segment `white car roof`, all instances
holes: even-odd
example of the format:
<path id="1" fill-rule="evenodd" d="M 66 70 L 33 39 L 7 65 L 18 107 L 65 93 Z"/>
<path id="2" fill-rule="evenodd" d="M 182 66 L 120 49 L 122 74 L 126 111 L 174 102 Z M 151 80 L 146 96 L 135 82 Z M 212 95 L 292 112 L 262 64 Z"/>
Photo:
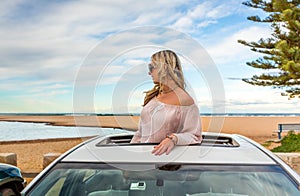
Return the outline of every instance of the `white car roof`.
<path id="1" fill-rule="evenodd" d="M 125 142 L 123 143 L 124 138 L 122 136 L 129 136 L 133 134 L 122 134 L 119 139 L 118 136 L 112 136 L 102 137 L 91 140 L 80 146 L 70 151 L 61 161 L 64 162 L 94 162 L 117 163 L 179 163 L 202 164 L 262 164 L 262 165 L 267 164 L 276 164 L 273 158 L 260 148 L 256 146 L 257 144 L 251 140 L 238 135 L 203 133 L 204 140 L 201 145 L 176 146 L 169 155 L 154 156 L 151 152 L 155 144 L 130 144 Z M 226 143 L 225 140 L 229 140 Z"/>

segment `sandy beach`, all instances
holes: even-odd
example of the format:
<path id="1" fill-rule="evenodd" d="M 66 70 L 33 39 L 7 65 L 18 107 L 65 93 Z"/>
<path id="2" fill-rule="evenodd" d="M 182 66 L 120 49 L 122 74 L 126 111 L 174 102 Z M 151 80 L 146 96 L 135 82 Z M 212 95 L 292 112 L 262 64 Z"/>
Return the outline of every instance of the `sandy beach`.
<path id="1" fill-rule="evenodd" d="M 29 140 L 23 141 L 6 141 L 0 142 L 0 153 L 13 153 L 17 154 L 17 166 L 21 168 L 22 171 L 31 172 L 40 172 L 43 168 L 43 155 L 49 153 L 63 153 L 76 145 L 89 138 L 59 138 L 57 139 Z M 20 116 L 0 116 L 0 121 L 23 122 L 33 122 L 46 123 L 50 125 L 61 126 L 73 126 L 102 127 L 125 128 L 131 130 L 136 130 L 138 125 L 139 117 L 135 116 L 120 116 L 116 118 L 112 116 L 102 116 L 98 117 L 92 116 L 87 117 L 85 116 Z"/>
<path id="2" fill-rule="evenodd" d="M 285 116 L 261 117 L 242 117 L 238 116 L 234 117 L 211 117 L 205 116 L 201 118 L 203 131 L 241 134 L 248 137 L 262 144 L 269 140 L 277 140 L 277 133 L 273 132 L 278 129 L 278 123 L 300 123 L 300 117 Z M 6 141 L 0 142 L 0 153 L 17 153 L 17 166 L 21 168 L 24 171 L 33 171 L 38 172 L 42 170 L 43 155 L 47 153 L 63 153 L 88 138 L 81 138 L 61 139 L 34 140 L 13 142 L 15 141 Z M 0 121 L 36 122 L 40 122 L 58 126 L 72 126 L 109 127 L 129 129 L 134 131 L 138 128 L 139 116 L 60 116 L 0 116 Z"/>

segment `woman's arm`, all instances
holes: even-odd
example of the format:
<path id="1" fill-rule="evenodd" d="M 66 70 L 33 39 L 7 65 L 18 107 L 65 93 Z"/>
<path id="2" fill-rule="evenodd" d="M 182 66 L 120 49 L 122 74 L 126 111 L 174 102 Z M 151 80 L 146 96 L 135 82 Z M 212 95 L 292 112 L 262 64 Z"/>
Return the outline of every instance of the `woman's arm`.
<path id="1" fill-rule="evenodd" d="M 182 123 L 181 121 L 182 127 L 177 133 L 173 133 L 171 136 L 167 136 L 164 140 L 161 141 L 159 145 L 155 146 L 152 152 L 155 155 L 161 155 L 165 152 L 167 156 L 175 146 L 176 145 L 187 145 L 193 143 L 200 143 L 202 140 L 201 132 L 202 132 L 199 110 L 197 106 L 192 104 L 189 108 L 181 113 L 182 117 L 181 116 Z"/>
<path id="2" fill-rule="evenodd" d="M 177 145 L 186 145 L 194 143 L 199 143 L 202 141 L 202 137 L 201 135 L 202 131 L 201 122 L 200 118 L 199 111 L 198 107 L 196 105 L 192 105 L 188 110 L 183 112 L 182 115 L 182 129 L 175 133 L 174 134 L 177 138 Z"/>

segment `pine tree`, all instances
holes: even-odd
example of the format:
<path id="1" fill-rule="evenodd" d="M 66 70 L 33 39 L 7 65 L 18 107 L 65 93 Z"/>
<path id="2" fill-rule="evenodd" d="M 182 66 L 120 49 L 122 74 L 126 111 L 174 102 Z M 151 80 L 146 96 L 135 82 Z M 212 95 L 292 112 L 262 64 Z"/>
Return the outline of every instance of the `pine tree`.
<path id="1" fill-rule="evenodd" d="M 251 62 L 247 62 L 246 64 L 252 67 L 265 70 L 268 70 L 269 73 L 264 73 L 260 75 L 255 75 L 250 78 L 243 79 L 243 81 L 253 85 L 268 86 L 284 89 L 286 91 L 281 95 L 287 95 L 291 98 L 298 96 L 300 99 L 300 0 L 252 0 L 242 3 L 245 5 L 254 8 L 260 9 L 267 13 L 268 16 L 262 19 L 258 16 L 249 16 L 247 19 L 255 22 L 266 23 L 270 24 L 273 32 L 270 36 L 270 38 L 262 38 L 256 42 L 249 42 L 242 40 L 238 40 L 238 42 L 246 46 L 250 47 L 252 51 L 263 54 L 263 56 Z"/>

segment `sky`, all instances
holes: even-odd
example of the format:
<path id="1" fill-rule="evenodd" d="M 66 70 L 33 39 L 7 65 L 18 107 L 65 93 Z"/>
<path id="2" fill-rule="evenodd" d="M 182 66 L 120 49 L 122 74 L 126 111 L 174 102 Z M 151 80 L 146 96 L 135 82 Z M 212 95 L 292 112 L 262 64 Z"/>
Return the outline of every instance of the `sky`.
<path id="1" fill-rule="evenodd" d="M 128 0 L 121 1 L 113 0 L 108 1 L 100 0 L 3 0 L 0 6 L 0 113 L 70 113 L 74 112 L 103 113 L 140 113 L 145 90 L 150 89 L 153 85 L 147 71 L 147 66 L 153 53 L 162 49 L 171 49 L 177 52 L 181 60 L 187 84 L 187 90 L 194 98 L 202 113 L 298 113 L 299 100 L 295 99 L 289 100 L 281 94 L 282 90 L 269 87 L 253 86 L 242 81 L 241 78 L 249 78 L 253 75 L 262 73 L 262 71 L 247 66 L 246 62 L 254 60 L 261 55 L 238 43 L 237 40 L 256 41 L 262 38 L 270 37 L 272 32 L 269 25 L 256 23 L 247 20 L 247 16 L 256 15 L 264 16 L 261 12 L 243 5 L 241 0 L 197 0 L 192 1 L 180 0 L 146 0 L 142 1 Z"/>

